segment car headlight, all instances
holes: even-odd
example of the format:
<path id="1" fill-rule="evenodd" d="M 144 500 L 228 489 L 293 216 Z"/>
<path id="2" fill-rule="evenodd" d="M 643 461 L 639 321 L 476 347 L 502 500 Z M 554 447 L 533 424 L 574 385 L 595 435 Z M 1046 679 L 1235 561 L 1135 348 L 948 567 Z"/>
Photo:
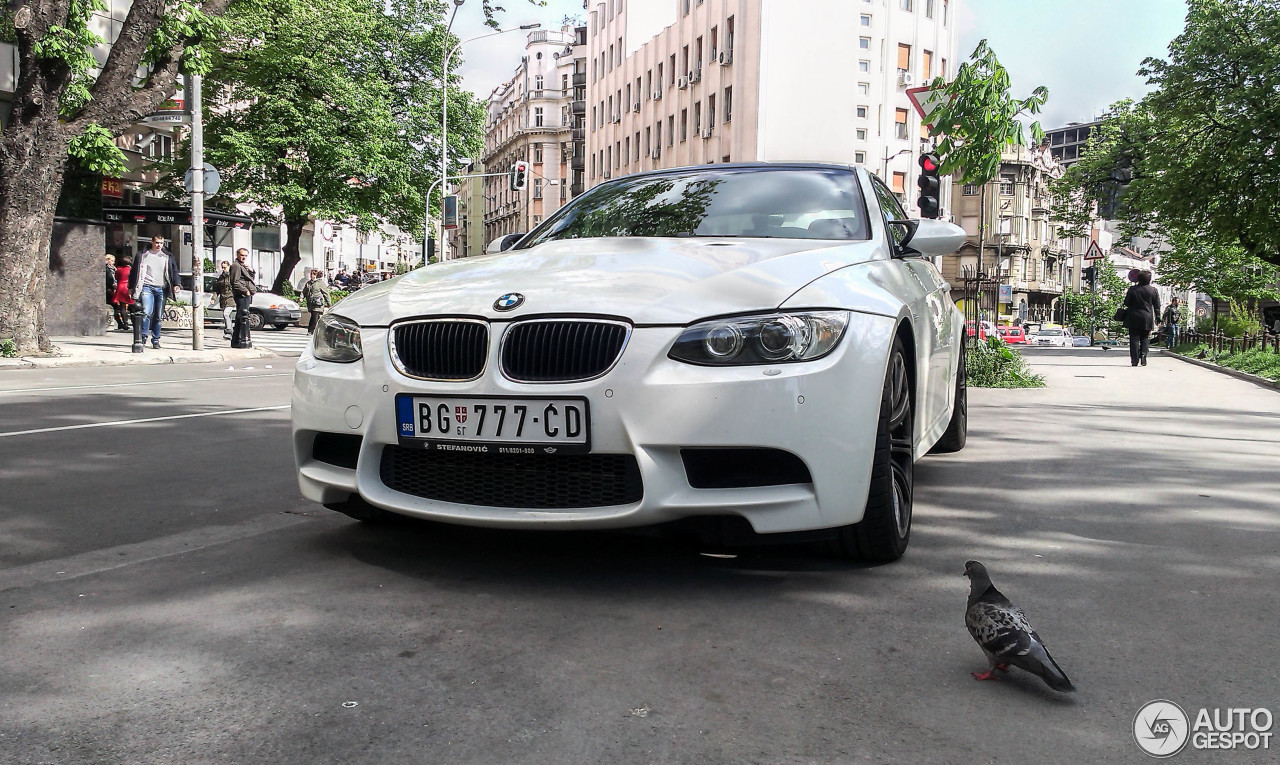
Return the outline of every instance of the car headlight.
<path id="1" fill-rule="evenodd" d="M 320 319 L 315 335 L 313 350 L 315 357 L 321 360 L 344 363 L 354 362 L 362 358 L 362 352 L 359 325 L 353 321 L 327 312 Z"/>
<path id="2" fill-rule="evenodd" d="M 670 358 L 691 364 L 725 366 L 783 363 L 818 359 L 830 353 L 839 342 L 850 320 L 850 313 L 846 311 L 811 311 L 718 319 L 701 322 L 686 329 L 677 340 L 669 354 Z"/>

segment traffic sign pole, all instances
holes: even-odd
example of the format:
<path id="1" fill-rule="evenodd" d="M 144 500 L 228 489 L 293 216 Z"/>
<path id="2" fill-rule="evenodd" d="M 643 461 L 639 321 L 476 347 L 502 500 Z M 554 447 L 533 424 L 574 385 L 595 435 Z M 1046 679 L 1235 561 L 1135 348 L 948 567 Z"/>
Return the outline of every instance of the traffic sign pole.
<path id="1" fill-rule="evenodd" d="M 192 225 L 192 334 L 193 350 L 202 350 L 204 342 L 203 288 L 204 212 L 205 177 L 203 151 L 202 92 L 202 75 L 192 75 L 192 126 L 191 171 Z"/>

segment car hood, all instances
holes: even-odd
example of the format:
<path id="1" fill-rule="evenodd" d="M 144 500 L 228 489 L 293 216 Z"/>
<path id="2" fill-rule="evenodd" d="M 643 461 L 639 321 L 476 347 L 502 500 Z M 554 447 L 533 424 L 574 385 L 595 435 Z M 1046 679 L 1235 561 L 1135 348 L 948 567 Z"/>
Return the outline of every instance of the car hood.
<path id="1" fill-rule="evenodd" d="M 464 315 L 491 318 L 514 318 L 543 314 L 591 314 L 623 317 L 639 324 L 683 324 L 708 316 L 775 308 L 804 285 L 833 270 L 872 259 L 877 251 L 875 242 L 783 239 L 643 238 L 595 238 L 549 242 L 533 248 L 435 264 L 352 294 L 335 307 L 335 312 L 367 326 L 385 325 L 402 318 L 429 315 Z M 515 310 L 501 313 L 493 308 L 496 299 L 509 293 L 521 293 L 526 301 Z"/>

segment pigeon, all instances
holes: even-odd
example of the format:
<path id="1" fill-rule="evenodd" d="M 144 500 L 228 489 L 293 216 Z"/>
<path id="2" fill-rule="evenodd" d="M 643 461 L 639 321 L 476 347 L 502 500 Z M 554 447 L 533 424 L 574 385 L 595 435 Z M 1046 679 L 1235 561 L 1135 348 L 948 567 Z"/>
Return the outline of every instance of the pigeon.
<path id="1" fill-rule="evenodd" d="M 1011 664 L 1041 677 L 1050 688 L 1060 692 L 1074 692 L 1076 688 L 1054 660 L 1023 612 L 994 587 L 984 566 L 979 561 L 966 561 L 964 575 L 970 579 L 971 589 L 965 616 L 965 623 L 970 633 L 986 655 L 991 665 L 987 672 L 973 673 L 975 680 L 993 680 L 995 670 L 1006 672 Z"/>

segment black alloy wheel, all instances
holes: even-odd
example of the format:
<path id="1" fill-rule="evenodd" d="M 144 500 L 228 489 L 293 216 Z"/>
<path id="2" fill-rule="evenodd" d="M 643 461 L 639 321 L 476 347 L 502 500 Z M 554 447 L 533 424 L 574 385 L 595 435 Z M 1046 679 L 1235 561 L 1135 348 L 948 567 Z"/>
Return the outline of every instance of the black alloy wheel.
<path id="1" fill-rule="evenodd" d="M 868 496 L 862 521 L 837 529 L 834 544 L 835 551 L 843 557 L 878 562 L 890 562 L 901 557 L 909 544 L 913 503 L 914 430 L 914 394 L 905 350 L 900 338 L 895 338 L 888 362 L 883 387 Z"/>

